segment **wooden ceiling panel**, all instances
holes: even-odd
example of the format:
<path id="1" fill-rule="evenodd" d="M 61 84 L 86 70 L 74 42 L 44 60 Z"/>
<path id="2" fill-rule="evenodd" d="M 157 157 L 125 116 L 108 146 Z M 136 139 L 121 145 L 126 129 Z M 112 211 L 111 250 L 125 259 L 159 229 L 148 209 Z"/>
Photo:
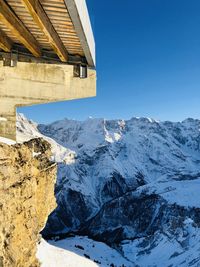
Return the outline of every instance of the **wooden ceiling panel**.
<path id="1" fill-rule="evenodd" d="M 68 11 L 65 4 L 64 0 L 40 0 L 41 5 L 43 10 L 51 23 L 66 50 L 69 54 L 76 55 L 85 56 L 81 45 L 80 40 L 76 32 Z M 45 34 L 34 20 L 32 15 L 25 5 L 24 6 L 24 2 L 29 0 L 0 0 L 5 2 L 8 4 L 19 19 L 24 25 L 30 33 L 35 38 L 39 45 L 41 49 L 49 50 L 50 52 L 54 52 L 55 49 L 52 48 L 52 44 L 49 38 L 45 32 Z M 13 43 L 20 44 L 22 40 L 19 40 L 19 36 L 17 36 L 5 25 L 4 21 L 0 20 L 0 29 Z"/>
<path id="2" fill-rule="evenodd" d="M 8 4 L 8 3 L 3 0 L 0 0 L 0 19 L 3 23 L 12 33 L 19 41 L 21 43 L 36 57 L 40 57 L 41 55 L 41 50 L 38 43 L 36 39 L 26 27 L 22 21 L 19 18 Z"/>
<path id="3" fill-rule="evenodd" d="M 59 0 L 59 5 L 56 5 L 57 1 L 41 0 L 41 2 L 46 13 L 49 17 L 54 27 L 61 39 L 68 51 L 74 54 L 78 54 L 82 56 L 84 55 L 79 39 L 74 28 L 74 26 L 71 20 L 65 4 L 64 0 Z M 69 42 L 72 41 L 68 34 L 75 36 L 76 36 L 77 40 L 73 39 L 74 42 Z M 76 44 L 76 50 L 74 46 Z"/>

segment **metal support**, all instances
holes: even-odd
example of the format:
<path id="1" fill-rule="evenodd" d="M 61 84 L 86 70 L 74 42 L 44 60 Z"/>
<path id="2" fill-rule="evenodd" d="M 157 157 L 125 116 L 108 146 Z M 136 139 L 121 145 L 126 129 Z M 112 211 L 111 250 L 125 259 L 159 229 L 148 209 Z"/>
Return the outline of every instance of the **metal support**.
<path id="1" fill-rule="evenodd" d="M 80 64 L 78 65 L 74 65 L 74 77 L 78 77 L 83 79 L 87 78 L 87 65 L 84 65 Z"/>
<path id="2" fill-rule="evenodd" d="M 17 54 L 9 53 L 2 53 L 3 62 L 3 66 L 6 66 L 13 67 L 17 66 L 18 57 Z"/>

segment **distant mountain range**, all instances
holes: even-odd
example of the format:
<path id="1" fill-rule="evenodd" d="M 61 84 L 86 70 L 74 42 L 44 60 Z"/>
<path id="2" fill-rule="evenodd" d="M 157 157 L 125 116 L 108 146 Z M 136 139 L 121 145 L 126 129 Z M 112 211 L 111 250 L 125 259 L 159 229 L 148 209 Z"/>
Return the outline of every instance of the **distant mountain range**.
<path id="1" fill-rule="evenodd" d="M 102 241 L 118 251 L 130 263 L 130 267 L 135 266 L 145 267 L 150 266 L 159 267 L 200 266 L 200 120 L 188 119 L 182 122 L 161 122 L 146 118 L 133 118 L 129 120 L 119 120 L 89 119 L 85 121 L 78 121 L 65 119 L 48 125 L 38 125 L 19 114 L 17 124 L 17 135 L 18 141 L 24 141 L 36 137 L 43 137 L 52 144 L 53 159 L 58 163 L 58 176 L 55 190 L 58 206 L 50 216 L 43 232 L 43 237 L 66 236 L 71 233 L 78 235 L 85 235 L 94 240 Z"/>

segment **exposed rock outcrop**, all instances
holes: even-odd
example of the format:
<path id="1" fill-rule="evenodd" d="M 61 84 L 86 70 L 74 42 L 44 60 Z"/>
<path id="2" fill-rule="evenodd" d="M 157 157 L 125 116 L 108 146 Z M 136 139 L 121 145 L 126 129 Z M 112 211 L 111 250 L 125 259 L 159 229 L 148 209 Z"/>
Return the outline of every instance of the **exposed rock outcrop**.
<path id="1" fill-rule="evenodd" d="M 56 164 L 50 161 L 51 152 L 49 143 L 41 139 L 34 139 L 23 144 L 18 144 L 11 146 L 0 143 L 0 267 L 35 267 L 40 265 L 36 257 L 37 242 L 39 241 L 40 236 L 39 234 L 45 225 L 48 215 L 56 206 L 54 195 L 54 187 L 56 176 Z"/>

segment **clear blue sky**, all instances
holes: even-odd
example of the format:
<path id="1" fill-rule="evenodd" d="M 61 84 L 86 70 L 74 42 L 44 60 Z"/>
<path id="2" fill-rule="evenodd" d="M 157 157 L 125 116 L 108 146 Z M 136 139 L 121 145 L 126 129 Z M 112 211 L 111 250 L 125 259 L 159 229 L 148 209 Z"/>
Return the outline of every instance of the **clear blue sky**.
<path id="1" fill-rule="evenodd" d="M 200 0 L 122 0 L 87 0 L 93 26 L 96 41 L 98 84 L 98 90 L 96 98 L 78 100 L 52 104 L 35 106 L 26 108 L 20 108 L 19 111 L 38 122 L 49 122 L 66 117 L 80 120 L 90 117 L 121 118 L 126 119 L 135 116 L 146 116 L 158 119 L 177 121 L 189 117 L 200 118 Z"/>

